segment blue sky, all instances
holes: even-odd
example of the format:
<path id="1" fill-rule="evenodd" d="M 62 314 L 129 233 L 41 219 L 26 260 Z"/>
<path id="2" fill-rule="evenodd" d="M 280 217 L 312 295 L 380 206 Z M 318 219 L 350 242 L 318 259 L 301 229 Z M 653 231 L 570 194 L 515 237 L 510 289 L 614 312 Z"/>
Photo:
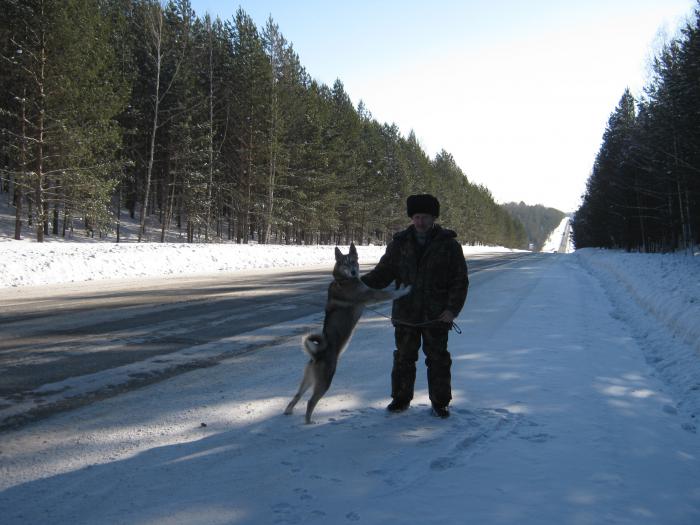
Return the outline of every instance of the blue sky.
<path id="1" fill-rule="evenodd" d="M 427 153 L 433 156 L 443 148 L 451 153 L 471 181 L 487 186 L 498 202 L 521 201 L 574 211 L 579 205 L 608 117 L 628 85 L 637 96 L 646 82 L 649 61 L 664 39 L 674 35 L 685 17 L 691 15 L 696 0 L 476 1 L 359 0 L 346 2 L 299 0 L 240 1 L 192 0 L 195 12 L 230 19 L 240 5 L 260 27 L 271 15 L 311 76 L 330 85 L 339 77 L 355 104 L 362 99 L 376 120 L 397 124 L 405 136 L 412 128 Z"/>

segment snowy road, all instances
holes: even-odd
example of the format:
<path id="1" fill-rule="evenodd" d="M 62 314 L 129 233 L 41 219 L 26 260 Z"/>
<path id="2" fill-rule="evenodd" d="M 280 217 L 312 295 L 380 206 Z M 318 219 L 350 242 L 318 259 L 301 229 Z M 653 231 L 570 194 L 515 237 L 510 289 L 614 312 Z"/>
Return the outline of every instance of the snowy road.
<path id="1" fill-rule="evenodd" d="M 645 359 L 641 347 L 599 281 L 587 272 L 574 255 L 526 257 L 495 269 L 474 273 L 466 308 L 458 320 L 464 333 L 449 338 L 453 359 L 453 417 L 445 421 L 430 416 L 422 362 L 413 407 L 399 416 L 386 413 L 393 337 L 385 319 L 367 313 L 339 367 L 332 389 L 316 408 L 316 425 L 304 426 L 301 412 L 289 417 L 280 415 L 298 382 L 305 359 L 295 338 L 227 359 L 215 367 L 199 369 L 2 434 L 0 449 L 0 513 L 4 524 L 50 523 L 209 524 L 332 523 L 400 524 L 465 523 L 488 524 L 700 524 L 700 440 Z M 304 318 L 281 325 L 287 333 L 318 319 Z"/>
<path id="2" fill-rule="evenodd" d="M 322 268 L 248 271 L 205 276 L 92 282 L 77 284 L 0 289 L 0 324 L 3 336 L 0 340 L 0 428 L 68 408 L 168 377 L 195 367 L 208 366 L 234 351 L 251 350 L 251 345 L 225 347 L 220 343 L 264 327 L 322 313 L 330 274 L 327 266 Z M 482 254 L 469 260 L 473 272 L 531 254 Z M 369 270 L 373 265 L 364 265 L 363 271 Z M 307 330 L 303 325 L 296 332 Z M 88 375 L 92 384 L 85 384 Z"/>
<path id="3" fill-rule="evenodd" d="M 328 281 L 328 269 L 300 271 L 254 272 L 242 276 L 235 274 L 126 281 L 111 281 L 26 289 L 0 289 L 0 319 L 4 335 L 0 345 L 1 364 L 0 395 L 14 395 L 47 383 L 137 361 L 256 329 L 269 324 L 307 315 L 323 309 L 323 291 Z"/>

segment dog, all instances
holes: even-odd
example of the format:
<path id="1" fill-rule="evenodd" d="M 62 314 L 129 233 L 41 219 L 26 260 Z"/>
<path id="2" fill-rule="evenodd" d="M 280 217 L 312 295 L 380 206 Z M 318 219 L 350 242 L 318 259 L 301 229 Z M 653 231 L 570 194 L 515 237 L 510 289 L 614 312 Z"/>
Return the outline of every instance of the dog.
<path id="1" fill-rule="evenodd" d="M 306 391 L 313 385 L 313 392 L 307 404 L 305 423 L 310 424 L 312 414 L 319 400 L 328 391 L 335 373 L 339 357 L 347 346 L 366 305 L 399 298 L 410 293 L 412 287 L 403 285 L 397 289 L 371 289 L 360 280 L 357 249 L 352 242 L 348 255 L 343 254 L 336 246 L 335 251 L 336 262 L 333 271 L 333 280 L 329 286 L 325 308 L 325 315 L 322 333 L 313 333 L 305 336 L 302 340 L 302 347 L 311 358 L 305 368 L 302 380 L 298 390 L 286 408 L 284 414 L 288 415 L 292 414 L 294 407 Z"/>

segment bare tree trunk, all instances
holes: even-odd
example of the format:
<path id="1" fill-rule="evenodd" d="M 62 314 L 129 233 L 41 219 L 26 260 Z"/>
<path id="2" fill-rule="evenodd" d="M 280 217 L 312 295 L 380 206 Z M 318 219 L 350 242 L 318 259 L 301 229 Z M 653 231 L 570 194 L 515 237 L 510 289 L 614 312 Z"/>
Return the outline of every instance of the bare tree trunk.
<path id="1" fill-rule="evenodd" d="M 264 243 L 269 243 L 270 236 L 273 219 L 275 182 L 276 177 L 277 151 L 277 142 L 276 138 L 277 130 L 277 120 L 278 104 L 275 74 L 275 62 L 274 45 L 272 45 L 271 58 L 270 56 L 272 70 L 271 79 L 271 104 L 270 133 L 268 177 L 268 185 L 267 206 L 265 222 L 265 228 L 262 241 Z"/>
<path id="2" fill-rule="evenodd" d="M 206 24 L 209 40 L 209 177 L 207 187 L 206 221 L 205 228 L 205 242 L 208 242 L 208 236 L 211 220 L 211 205 L 213 177 L 213 50 L 211 22 L 208 13 L 206 16 Z"/>
<path id="3" fill-rule="evenodd" d="M 117 204 L 117 209 L 116 220 L 117 218 L 116 227 L 116 243 L 120 243 L 120 236 L 121 216 L 121 212 L 122 190 L 122 183 L 120 180 L 119 184 L 119 188 Z M 64 228 L 65 230 L 65 225 Z"/>
<path id="4" fill-rule="evenodd" d="M 15 184 L 15 198 L 16 206 L 15 223 L 15 227 L 14 240 L 21 240 L 21 235 L 22 221 L 21 217 L 22 211 L 22 203 L 23 199 L 22 186 L 19 184 Z"/>
<path id="5" fill-rule="evenodd" d="M 21 133 L 22 139 L 20 157 L 21 173 L 18 180 L 15 180 L 15 203 L 16 207 L 15 224 L 15 240 L 21 240 L 22 218 L 22 207 L 24 195 L 23 194 L 23 187 L 26 176 L 27 168 L 27 153 L 26 118 L 26 87 L 23 94 L 21 114 Z"/>
<path id="6" fill-rule="evenodd" d="M 58 231 L 59 213 L 58 201 L 56 200 L 54 201 L 53 212 L 53 218 L 52 231 L 53 235 L 58 235 Z M 65 201 L 64 203 L 64 208 L 65 206 Z"/>
<path id="7" fill-rule="evenodd" d="M 683 203 L 683 193 L 681 189 L 680 181 L 678 176 L 676 176 L 677 194 L 680 221 L 681 223 L 681 236 L 682 248 L 685 249 L 688 247 L 688 240 L 686 235 L 687 231 L 685 213 Z"/>
<path id="8" fill-rule="evenodd" d="M 642 251 L 646 253 L 647 252 L 646 239 L 644 220 L 642 214 L 642 210 L 640 198 L 640 194 L 638 190 L 636 190 L 636 197 L 638 210 L 638 214 L 640 226 L 641 244 Z"/>
<path id="9" fill-rule="evenodd" d="M 189 219 L 187 221 L 187 242 L 189 243 L 193 243 L 194 237 L 194 226 L 193 222 Z"/>
<path id="10" fill-rule="evenodd" d="M 688 232 L 687 233 L 690 245 L 689 248 L 693 248 L 692 247 L 694 243 L 694 238 L 691 217 L 692 217 L 690 207 L 690 193 L 687 184 L 686 187 L 686 206 L 687 228 Z"/>
<path id="11" fill-rule="evenodd" d="M 44 152 L 45 96 L 44 85 L 45 81 L 46 47 L 45 34 L 42 29 L 41 41 L 41 61 L 39 79 L 38 85 L 40 93 L 40 102 L 38 126 L 36 170 L 34 187 L 36 211 L 36 228 L 37 242 L 44 242 L 44 209 L 43 180 L 44 176 L 43 169 Z"/>
<path id="12" fill-rule="evenodd" d="M 170 225 L 174 208 L 175 189 L 176 183 L 175 179 L 176 175 L 174 175 L 170 197 L 169 203 L 166 207 L 166 211 L 165 218 L 162 225 L 161 238 L 161 243 L 165 242 L 166 231 L 168 230 Z"/>
<path id="13" fill-rule="evenodd" d="M 35 206 L 35 225 L 37 238 L 37 242 L 44 242 L 44 222 L 43 218 L 44 214 L 43 205 L 43 183 L 42 142 L 42 137 L 43 133 L 40 132 L 40 137 L 38 149 L 37 170 L 35 177 L 34 194 Z M 44 118 L 40 118 L 40 122 L 42 122 Z"/>
<path id="14" fill-rule="evenodd" d="M 154 40 L 156 73 L 154 110 L 151 133 L 149 155 L 145 193 L 141 206 L 140 215 L 140 223 L 138 239 L 140 243 L 145 231 L 145 223 L 147 206 L 150 195 L 150 188 L 152 176 L 154 159 L 155 142 L 158 125 L 160 98 L 160 81 L 162 61 L 162 47 L 163 19 L 162 12 L 159 5 L 150 11 L 151 16 L 150 21 L 151 36 Z"/>
<path id="15" fill-rule="evenodd" d="M 247 167 L 246 188 L 245 206 L 243 222 L 243 230 L 245 237 L 243 243 L 248 244 L 250 237 L 252 205 L 253 163 L 253 146 L 254 134 L 252 120 L 252 105 L 251 108 L 251 121 L 249 127 L 249 135 Z"/>

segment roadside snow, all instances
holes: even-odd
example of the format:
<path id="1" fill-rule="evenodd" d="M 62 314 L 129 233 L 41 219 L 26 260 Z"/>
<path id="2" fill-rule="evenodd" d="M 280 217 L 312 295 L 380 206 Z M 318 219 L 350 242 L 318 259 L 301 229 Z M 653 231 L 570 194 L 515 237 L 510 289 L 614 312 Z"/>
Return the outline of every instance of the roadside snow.
<path id="1" fill-rule="evenodd" d="M 642 254 L 592 249 L 577 250 L 575 255 L 585 268 L 596 276 L 604 286 L 617 315 L 632 327 L 647 360 L 660 376 L 673 388 L 683 410 L 694 419 L 693 430 L 700 421 L 700 256 L 677 254 Z"/>
<path id="2" fill-rule="evenodd" d="M 66 283 L 103 279 L 157 277 L 162 276 L 204 274 L 271 268 L 326 266 L 334 264 L 334 246 L 317 246 L 238 244 L 217 244 L 103 243 L 59 242 L 39 243 L 27 241 L 8 241 L 0 243 L 0 287 Z M 363 263 L 377 262 L 385 250 L 386 246 L 357 246 L 360 259 Z M 514 251 L 503 247 L 464 246 L 465 254 Z M 347 252 L 348 246 L 341 246 L 342 251 Z"/>
<path id="3" fill-rule="evenodd" d="M 0 197 L 0 288 L 76 282 L 109 279 L 124 279 L 235 272 L 255 269 L 304 267 L 334 264 L 334 246 L 269 245 L 224 243 L 220 244 L 185 243 L 182 233 L 176 230 L 168 231 L 167 243 L 151 242 L 137 243 L 139 225 L 137 221 L 130 219 L 126 210 L 122 211 L 121 234 L 122 242 L 116 244 L 114 234 L 102 239 L 91 238 L 77 233 L 66 240 L 60 236 L 47 236 L 45 243 L 36 243 L 34 231 L 24 226 L 22 241 L 14 240 L 14 209 Z M 362 263 L 376 263 L 385 251 L 385 246 L 357 246 Z M 464 246 L 465 254 L 521 251 L 500 247 Z M 159 229 L 153 225 L 147 229 L 147 240 L 157 241 Z M 340 246 L 346 252 L 348 246 Z"/>

